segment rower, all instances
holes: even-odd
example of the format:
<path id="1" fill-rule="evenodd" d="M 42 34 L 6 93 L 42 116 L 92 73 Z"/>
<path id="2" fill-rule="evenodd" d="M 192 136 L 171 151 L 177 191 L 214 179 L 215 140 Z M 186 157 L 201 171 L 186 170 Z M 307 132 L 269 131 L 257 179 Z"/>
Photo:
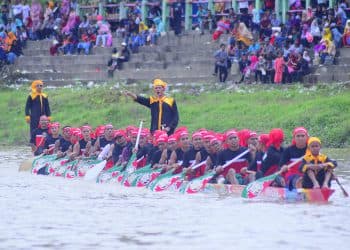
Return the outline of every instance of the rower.
<path id="1" fill-rule="evenodd" d="M 206 168 L 205 164 L 201 167 L 199 167 L 193 170 L 191 167 L 200 162 L 200 152 L 202 149 L 202 134 L 199 132 L 194 132 L 192 136 L 192 144 L 190 148 L 184 155 L 184 160 L 182 165 L 184 169 L 185 172 L 186 170 L 186 176 L 187 180 L 191 180 L 198 177 L 202 176 L 205 172 L 205 168 Z"/>
<path id="2" fill-rule="evenodd" d="M 336 161 L 331 160 L 330 158 L 320 152 L 321 148 L 321 142 L 319 138 L 315 137 L 310 137 L 308 141 L 308 146 L 307 151 L 300 166 L 300 170 L 303 174 L 302 187 L 305 188 L 326 188 L 330 187 L 331 183 L 331 179 L 334 169 L 337 165 Z"/>
<path id="3" fill-rule="evenodd" d="M 66 126 L 62 128 L 62 135 L 58 141 L 58 142 L 55 143 L 55 151 L 57 154 L 57 158 L 63 157 L 72 152 L 72 150 L 73 144 L 71 143 L 72 129 L 70 126 Z"/>
<path id="4" fill-rule="evenodd" d="M 156 169 L 166 167 L 166 163 L 167 164 L 170 157 L 172 151 L 168 150 L 168 136 L 166 133 L 161 135 L 156 139 L 156 146 L 158 150 L 152 154 L 151 158 L 150 163 L 153 169 Z"/>
<path id="5" fill-rule="evenodd" d="M 32 132 L 30 140 L 30 144 L 34 155 L 38 155 L 42 154 L 44 149 L 45 143 L 45 141 L 48 136 L 48 130 L 49 120 L 47 116 L 43 115 L 41 116 L 40 117 L 39 124 L 38 128 L 34 129 Z"/>
<path id="6" fill-rule="evenodd" d="M 293 135 L 292 144 L 285 149 L 280 160 L 279 165 L 287 187 L 291 190 L 296 188 L 300 188 L 302 179 L 303 173 L 299 171 L 299 166 L 300 168 L 301 162 L 296 164 L 288 169 L 287 165 L 297 160 L 305 155 L 307 149 L 308 131 L 303 127 L 298 127 L 293 130 Z"/>
<path id="7" fill-rule="evenodd" d="M 249 145 L 253 145 L 256 149 L 255 159 L 251 165 L 250 165 L 248 170 L 256 172 L 255 178 L 258 179 L 262 177 L 261 167 L 262 165 L 262 161 L 267 150 L 266 144 L 267 144 L 269 138 L 269 134 L 261 134 L 258 136 L 256 132 L 252 131 L 251 131 L 248 139 L 248 143 Z"/>
<path id="8" fill-rule="evenodd" d="M 114 136 L 116 141 L 115 142 L 111 147 L 107 159 L 112 158 L 112 163 L 109 164 L 109 167 L 112 167 L 114 165 L 120 165 L 128 159 L 123 159 L 123 154 L 122 156 L 123 151 L 127 151 L 132 148 L 132 143 L 128 140 L 127 135 L 125 131 L 121 129 L 115 131 Z"/>
<path id="9" fill-rule="evenodd" d="M 83 125 L 81 128 L 82 139 L 81 139 L 74 144 L 72 154 L 70 154 L 70 159 L 73 160 L 79 156 L 88 157 L 91 155 L 95 141 L 95 140 L 91 138 L 91 135 L 92 129 L 89 125 L 85 124 L 87 125 Z"/>
<path id="10" fill-rule="evenodd" d="M 242 157 L 225 168 L 222 166 L 237 156 L 244 152 L 247 148 L 240 147 L 238 134 L 235 130 L 231 129 L 225 133 L 225 137 L 226 149 L 222 150 L 218 155 L 218 165 L 215 169 L 218 176 L 217 179 L 218 184 L 223 182 L 227 184 L 246 184 L 249 180 L 251 174 L 245 175 L 241 174 L 241 170 L 246 167 L 250 165 L 252 161 L 252 154 L 256 153 L 252 151 L 248 154 L 243 155 Z"/>
<path id="11" fill-rule="evenodd" d="M 99 155 L 99 154 L 105 146 L 114 144 L 115 140 L 114 135 L 114 128 L 112 124 L 108 124 L 104 126 L 104 131 L 102 136 L 98 136 L 98 134 L 96 140 L 94 147 L 94 151 L 93 154 L 95 155 Z"/>
<path id="12" fill-rule="evenodd" d="M 166 171 L 169 171 L 170 169 L 174 169 L 173 173 L 176 174 L 181 173 L 183 168 L 182 166 L 184 158 L 184 154 L 190 149 L 190 144 L 189 135 L 187 129 L 183 129 L 176 132 L 175 135 L 177 139 L 178 148 L 171 152 L 172 153 L 169 161 L 169 165 L 166 169 Z"/>
<path id="13" fill-rule="evenodd" d="M 275 128 L 270 131 L 269 136 L 269 140 L 267 146 L 268 148 L 265 156 L 262 162 L 261 173 L 262 171 L 263 176 L 267 176 L 272 174 L 278 171 L 278 165 L 280 161 L 284 148 L 281 146 L 284 140 L 284 133 L 282 129 L 278 128 Z M 279 180 L 277 181 L 279 182 L 283 182 L 283 179 Z M 284 184 L 280 184 L 278 185 L 282 185 Z"/>
<path id="14" fill-rule="evenodd" d="M 54 153 L 55 146 L 59 141 L 61 137 L 61 136 L 59 133 L 60 124 L 57 122 L 53 122 L 48 125 L 48 132 L 49 132 L 48 136 L 45 141 L 44 150 L 43 152 L 45 155 Z"/>

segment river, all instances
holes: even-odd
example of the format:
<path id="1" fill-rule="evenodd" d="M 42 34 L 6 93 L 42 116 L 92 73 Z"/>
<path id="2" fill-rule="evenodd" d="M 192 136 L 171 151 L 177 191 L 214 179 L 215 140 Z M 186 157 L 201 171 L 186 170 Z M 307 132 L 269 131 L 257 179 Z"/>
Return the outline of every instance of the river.
<path id="1" fill-rule="evenodd" d="M 303 249 L 350 249 L 350 198 L 345 198 L 336 183 L 332 183 L 336 191 L 328 204 L 280 203 L 248 201 L 237 197 L 202 194 L 192 195 L 184 195 L 177 193 L 154 193 L 146 189 L 128 188 L 110 184 L 97 184 L 80 180 L 70 180 L 54 177 L 32 175 L 26 172 L 17 172 L 21 162 L 31 155 L 26 147 L 16 151 L 10 148 L 0 148 L 0 249 L 150 249 Z M 345 188 L 350 191 L 349 151 L 338 156 L 339 167 L 337 172 Z"/>

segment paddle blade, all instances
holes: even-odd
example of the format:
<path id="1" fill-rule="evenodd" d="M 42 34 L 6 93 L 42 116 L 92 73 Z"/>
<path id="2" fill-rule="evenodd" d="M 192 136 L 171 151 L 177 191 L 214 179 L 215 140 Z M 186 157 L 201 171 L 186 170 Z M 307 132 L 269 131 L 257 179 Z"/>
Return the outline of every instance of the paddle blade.
<path id="1" fill-rule="evenodd" d="M 93 167 L 87 170 L 86 174 L 85 172 L 84 180 L 90 181 L 94 180 L 98 180 L 97 179 L 98 176 L 105 166 L 106 162 L 106 160 L 104 160 Z"/>
<path id="2" fill-rule="evenodd" d="M 28 159 L 24 161 L 20 164 L 20 166 L 18 170 L 19 172 L 26 171 L 30 171 L 32 168 L 33 160 L 34 162 L 35 158 L 31 158 L 29 159 Z"/>
<path id="3" fill-rule="evenodd" d="M 250 183 L 246 186 L 242 192 L 241 196 L 244 198 L 254 198 L 256 197 L 263 192 L 263 190 L 271 184 L 277 176 L 279 174 L 274 174 L 267 176 Z"/>

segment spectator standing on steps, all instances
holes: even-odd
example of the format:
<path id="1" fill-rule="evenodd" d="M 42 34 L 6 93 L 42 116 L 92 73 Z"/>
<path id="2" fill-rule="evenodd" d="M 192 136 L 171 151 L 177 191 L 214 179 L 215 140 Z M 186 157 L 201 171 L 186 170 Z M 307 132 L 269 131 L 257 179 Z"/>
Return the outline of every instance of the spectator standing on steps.
<path id="1" fill-rule="evenodd" d="M 218 72 L 219 74 L 219 78 L 220 82 L 225 82 L 228 74 L 228 66 L 231 66 L 227 64 L 229 59 L 228 56 L 228 51 L 227 53 L 225 44 L 221 44 L 220 47 L 220 49 L 216 51 L 214 55 L 215 59 L 215 67 L 214 74 L 212 74 L 216 76 Z"/>

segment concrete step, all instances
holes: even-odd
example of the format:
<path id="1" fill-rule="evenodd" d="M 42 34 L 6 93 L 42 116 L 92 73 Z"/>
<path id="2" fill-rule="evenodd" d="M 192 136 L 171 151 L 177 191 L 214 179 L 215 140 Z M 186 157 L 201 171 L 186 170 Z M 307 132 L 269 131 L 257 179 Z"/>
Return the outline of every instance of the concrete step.
<path id="1" fill-rule="evenodd" d="M 47 72 L 27 73 L 22 73 L 20 77 L 31 80 L 37 79 L 41 79 L 45 81 L 50 80 L 77 80 L 75 81 L 84 80 L 103 80 L 107 79 L 107 71 L 105 70 L 98 70 L 100 71 L 82 72 L 69 73 L 53 72 Z"/>
<path id="2" fill-rule="evenodd" d="M 107 62 L 110 57 L 111 56 L 105 55 L 87 55 L 89 56 L 81 55 L 73 55 L 57 56 L 53 56 L 47 55 L 49 56 L 22 56 L 18 58 L 15 64 L 16 65 L 57 65 L 66 64 L 68 65 L 79 64 L 83 62 L 85 64 L 100 64 L 107 63 Z"/>
<path id="3" fill-rule="evenodd" d="M 341 47 L 340 52 L 341 57 L 350 58 L 350 48 L 342 48 Z"/>
<path id="4" fill-rule="evenodd" d="M 21 64 L 10 68 L 12 72 L 29 73 L 45 72 L 46 73 L 64 73 L 85 72 L 98 71 L 102 69 L 104 69 L 103 70 L 107 68 L 107 64 L 106 63 L 102 64 L 76 64 L 70 65 L 72 64 L 51 65 L 31 65 L 33 64 L 25 65 Z"/>
<path id="5" fill-rule="evenodd" d="M 324 74 L 316 73 L 308 77 L 312 78 L 311 82 L 318 83 L 327 83 L 340 82 L 349 81 L 350 79 L 350 75 L 346 73 L 340 74 L 342 73 L 334 73 Z"/>

